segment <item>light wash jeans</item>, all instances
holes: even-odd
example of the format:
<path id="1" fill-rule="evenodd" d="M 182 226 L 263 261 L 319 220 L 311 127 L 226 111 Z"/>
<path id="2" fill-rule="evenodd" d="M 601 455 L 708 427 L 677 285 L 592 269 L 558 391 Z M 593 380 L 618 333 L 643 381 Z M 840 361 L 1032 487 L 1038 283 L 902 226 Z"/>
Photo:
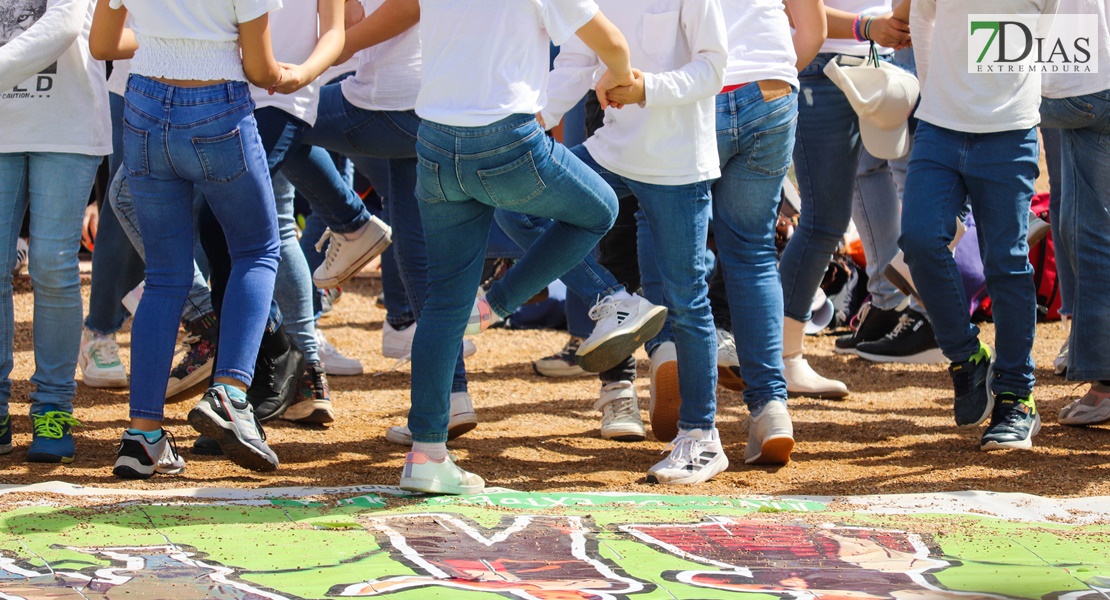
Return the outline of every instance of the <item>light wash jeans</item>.
<path id="1" fill-rule="evenodd" d="M 928 307 L 937 342 L 947 358 L 954 362 L 965 361 L 979 350 L 979 329 L 970 322 L 962 279 L 953 256 L 947 247 L 955 235 L 956 221 L 970 200 L 996 327 L 993 393 L 1013 392 L 1022 398 L 1030 393 L 1035 383 L 1031 353 L 1036 323 L 1036 300 L 1027 242 L 1029 206 L 1038 172 L 1038 143 L 1035 129 L 976 134 L 949 130 L 921 121 L 917 128 L 903 202 L 902 235 L 899 242 L 924 305 Z"/>
<path id="2" fill-rule="evenodd" d="M 420 125 L 418 142 L 417 195 L 424 228 L 428 260 L 428 294 L 413 342 L 412 365 L 412 402 L 408 422 L 414 441 L 432 443 L 446 441 L 452 370 L 481 277 L 488 237 L 495 209 L 502 208 L 552 219 L 556 221 L 485 296 L 492 309 L 503 318 L 583 259 L 614 222 L 617 204 L 613 191 L 596 173 L 560 144 L 547 137 L 533 115 L 513 115 L 484 127 L 454 127 L 425 121 Z"/>
<path id="3" fill-rule="evenodd" d="M 1070 121 L 1075 115 L 1069 111 L 1061 115 L 1045 114 L 1058 112 L 1060 100 L 1043 98 L 1041 106 L 1042 110 L 1042 122 L 1039 128 L 1049 180 L 1050 196 L 1049 217 L 1052 239 L 1057 240 L 1063 236 L 1060 229 L 1062 186 L 1061 182 L 1063 169 L 1062 160 L 1062 147 L 1061 130 L 1057 128 L 1057 117 L 1061 116 Z M 1075 287 L 1076 277 L 1070 261 L 1057 259 L 1056 265 L 1061 303 L 1059 310 L 1061 316 L 1068 317 L 1072 315 L 1072 295 Z"/>
<path id="4" fill-rule="evenodd" d="M 1110 212 L 1110 90 L 1084 96 L 1061 99 L 1043 99 L 1041 107 L 1042 126 L 1060 129 L 1061 175 L 1059 216 L 1052 215 L 1058 273 L 1082 274 L 1067 281 L 1061 276 L 1061 286 L 1068 285 L 1073 322 L 1068 359 L 1068 379 L 1078 381 L 1110 380 L 1110 355 L 1104 349 L 1106 336 L 1110 333 Z"/>
<path id="5" fill-rule="evenodd" d="M 601 166 L 590 156 L 584 145 L 571 150 L 608 183 L 619 197 L 634 195 L 639 201 L 637 243 L 643 296 L 649 301 L 668 308 L 667 325 L 656 339 L 673 339 L 676 346 L 681 398 L 679 427 L 683 429 L 711 429 L 715 424 L 717 375 L 716 364 L 717 350 L 715 329 L 707 295 L 706 245 L 710 212 L 710 181 L 670 186 L 643 183 L 615 174 Z"/>
<path id="6" fill-rule="evenodd" d="M 30 211 L 30 237 L 29 270 L 34 292 L 33 328 L 35 371 L 31 378 L 36 390 L 30 393 L 31 414 L 41 414 L 50 410 L 72 412 L 77 385 L 74 379 L 81 336 L 82 306 L 79 275 L 78 256 L 84 211 L 97 169 L 104 157 L 65 153 L 33 153 L 0 153 L 0 281 L 0 415 L 8 414 L 11 391 L 11 372 L 14 366 L 13 348 L 15 325 L 12 280 L 12 270 L 16 262 L 16 245 L 25 214 Z"/>
<path id="7" fill-rule="evenodd" d="M 85 320 L 85 328 L 100 334 L 114 334 L 121 328 L 128 315 L 121 302 L 124 296 L 143 280 L 145 267 L 142 259 L 134 249 L 115 214 L 110 201 L 104 201 L 101 206 L 93 256 L 88 315 Z M 112 120 L 113 152 L 109 161 L 109 174 L 116 174 L 123 160 L 122 139 L 122 118 L 124 98 L 117 94 L 109 94 Z"/>
<path id="8" fill-rule="evenodd" d="M 231 378 L 250 385 L 258 348 L 268 317 L 280 255 L 272 185 L 253 113 L 254 106 L 246 82 L 231 82 L 195 88 L 175 87 L 132 73 L 128 82 L 124 120 L 124 160 L 141 232 L 154 244 L 146 245 L 146 288 L 133 325 L 132 349 L 131 417 L 161 420 L 180 313 L 193 280 L 193 195 L 197 189 L 208 199 L 226 233 L 233 264 L 220 325 L 221 332 L 214 376 Z"/>
<path id="9" fill-rule="evenodd" d="M 718 256 L 723 270 L 734 337 L 742 375 L 747 385 L 742 397 L 752 414 L 757 414 L 770 401 L 786 401 L 787 393 L 782 360 L 783 297 L 775 241 L 782 186 L 790 165 L 798 114 L 796 92 L 766 103 L 758 85 L 753 83 L 717 97 L 717 136 L 722 175 L 713 186 L 714 231 Z"/>
<path id="10" fill-rule="evenodd" d="M 311 275 L 304 254 L 301 250 L 297 236 L 297 225 L 294 213 L 295 189 L 280 171 L 272 177 L 276 207 L 281 259 L 275 282 L 274 297 L 283 316 L 284 328 L 310 363 L 320 361 L 315 331 L 315 320 L 312 306 L 313 294 Z"/>

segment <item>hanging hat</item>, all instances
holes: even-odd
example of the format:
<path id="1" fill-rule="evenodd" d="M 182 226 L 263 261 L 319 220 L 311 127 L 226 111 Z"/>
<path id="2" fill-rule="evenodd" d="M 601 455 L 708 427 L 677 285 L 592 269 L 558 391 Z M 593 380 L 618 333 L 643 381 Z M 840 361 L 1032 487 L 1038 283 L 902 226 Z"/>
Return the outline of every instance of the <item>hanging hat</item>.
<path id="1" fill-rule="evenodd" d="M 833 60 L 828 62 L 824 69 L 826 76 L 843 91 L 859 118 L 860 129 L 863 145 L 872 156 L 881 159 L 900 159 L 909 152 L 911 140 L 907 121 L 917 103 L 920 89 L 918 80 L 914 75 L 885 61 L 868 61 L 859 66 L 842 66 Z"/>

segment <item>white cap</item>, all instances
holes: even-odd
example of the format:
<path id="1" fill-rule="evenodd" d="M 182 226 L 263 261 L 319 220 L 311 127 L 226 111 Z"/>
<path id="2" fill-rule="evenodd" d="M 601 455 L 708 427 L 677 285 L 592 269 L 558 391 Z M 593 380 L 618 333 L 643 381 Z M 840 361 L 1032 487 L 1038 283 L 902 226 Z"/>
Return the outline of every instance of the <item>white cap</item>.
<path id="1" fill-rule="evenodd" d="M 871 62 L 858 66 L 839 66 L 835 60 L 830 60 L 824 68 L 825 75 L 843 91 L 859 118 L 861 135 L 864 146 L 872 156 L 882 159 L 899 159 L 909 152 L 911 139 L 908 129 L 908 119 L 918 100 L 920 88 L 917 78 L 912 74 L 885 61 L 879 61 L 878 66 Z"/>

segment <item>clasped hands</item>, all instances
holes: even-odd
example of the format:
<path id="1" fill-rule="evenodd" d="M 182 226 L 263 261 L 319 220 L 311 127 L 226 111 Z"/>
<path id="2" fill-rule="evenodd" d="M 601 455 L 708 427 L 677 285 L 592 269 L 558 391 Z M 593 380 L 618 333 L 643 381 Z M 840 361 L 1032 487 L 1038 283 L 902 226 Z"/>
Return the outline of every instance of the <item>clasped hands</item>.
<path id="1" fill-rule="evenodd" d="M 633 68 L 629 73 L 623 74 L 616 73 L 611 69 L 607 70 L 595 86 L 595 92 L 602 109 L 610 107 L 619 109 L 628 104 L 637 104 L 645 101 L 646 97 L 644 76 L 640 70 Z"/>

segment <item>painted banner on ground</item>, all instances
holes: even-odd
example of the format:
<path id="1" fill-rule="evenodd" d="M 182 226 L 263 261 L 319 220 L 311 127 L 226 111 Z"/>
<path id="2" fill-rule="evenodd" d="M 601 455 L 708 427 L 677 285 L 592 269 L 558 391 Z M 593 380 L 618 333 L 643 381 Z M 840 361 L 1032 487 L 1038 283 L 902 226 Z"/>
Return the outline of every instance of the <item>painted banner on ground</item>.
<path id="1" fill-rule="evenodd" d="M 186 491 L 187 499 L 114 491 L 91 495 L 120 494 L 119 503 L 87 508 L 29 505 L 0 514 L 0 598 L 216 598 L 243 599 L 377 597 L 403 599 L 446 598 L 502 598 L 554 600 L 766 598 L 817 599 L 1010 599 L 1107 600 L 1110 596 L 1110 498 L 1055 500 L 1023 495 L 974 493 L 838 498 L 746 498 L 617 494 L 536 494 L 497 490 L 470 497 L 410 497 L 390 488 L 338 490 L 331 498 L 311 488 L 299 488 L 280 497 L 265 490 L 226 491 L 225 500 L 202 502 Z"/>

